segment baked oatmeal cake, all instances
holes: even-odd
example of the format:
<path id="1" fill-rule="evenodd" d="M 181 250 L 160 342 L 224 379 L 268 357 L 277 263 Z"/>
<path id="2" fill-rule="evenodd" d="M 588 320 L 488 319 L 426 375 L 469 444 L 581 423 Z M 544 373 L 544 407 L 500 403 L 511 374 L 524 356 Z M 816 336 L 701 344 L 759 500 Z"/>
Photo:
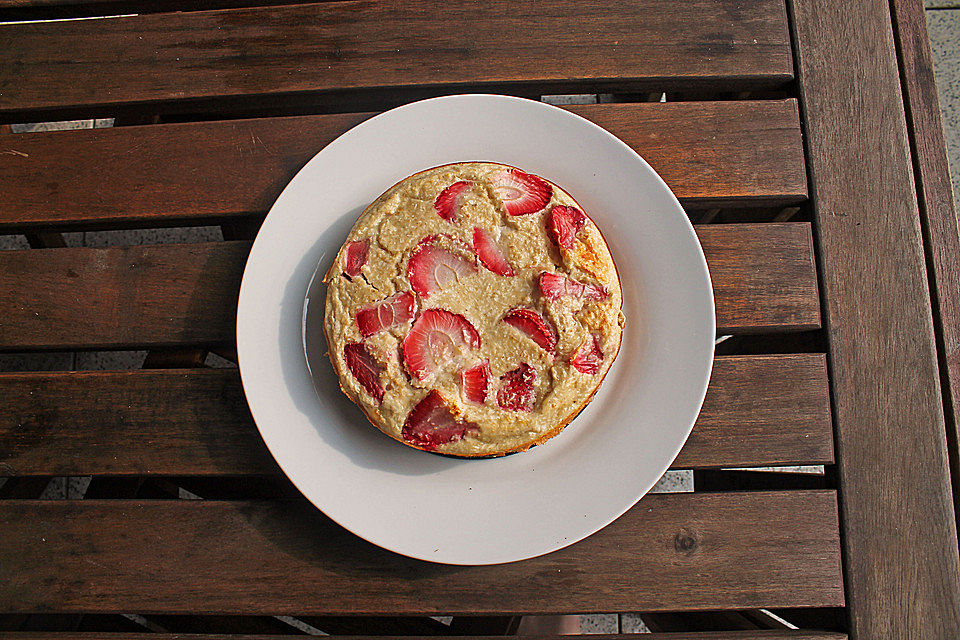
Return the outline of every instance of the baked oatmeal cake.
<path id="1" fill-rule="evenodd" d="M 589 403 L 619 351 L 623 323 L 621 289 L 614 261 L 598 228 L 571 197 L 555 184 L 511 166 L 471 161 L 437 167 L 410 176 L 385 192 L 361 214 L 328 272 L 324 328 L 332 363 L 343 391 L 383 433 L 415 448 L 458 456 L 493 456 L 526 449 L 559 433 Z"/>

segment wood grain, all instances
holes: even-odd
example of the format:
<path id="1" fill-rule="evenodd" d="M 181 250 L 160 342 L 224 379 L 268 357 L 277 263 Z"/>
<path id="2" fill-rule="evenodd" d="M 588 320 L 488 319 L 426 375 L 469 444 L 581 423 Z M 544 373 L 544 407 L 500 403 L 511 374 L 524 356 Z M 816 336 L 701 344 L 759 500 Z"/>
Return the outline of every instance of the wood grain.
<path id="1" fill-rule="evenodd" d="M 0 230 L 19 232 L 32 229 L 153 226 L 186 223 L 216 223 L 241 217 L 263 216 L 292 177 L 313 155 L 339 135 L 374 114 L 366 113 L 308 116 L 93 129 L 17 136 L 0 149 L 0 179 L 6 185 L 0 192 Z M 567 108 L 615 134 L 648 160 L 686 206 L 775 205 L 805 200 L 807 192 L 797 101 L 791 100 L 688 103 L 651 103 L 583 105 Z"/>
<path id="2" fill-rule="evenodd" d="M 37 632 L 11 632 L 3 634 L 6 640 L 218 640 L 224 638 L 231 640 L 291 640 L 295 638 L 302 639 L 304 635 L 229 635 L 215 634 L 114 633 L 68 632 L 61 633 Z M 846 634 L 823 631 L 781 630 L 757 630 L 751 631 L 701 632 L 664 633 L 648 634 L 644 636 L 644 640 L 846 640 Z M 556 640 L 636 640 L 632 634 L 618 635 L 591 634 L 580 636 L 552 636 Z M 409 640 L 410 636 L 327 636 L 332 640 Z M 447 636 L 459 640 L 496 640 L 504 636 Z M 551 636 L 543 636 L 540 640 L 546 640 Z"/>
<path id="3" fill-rule="evenodd" d="M 829 340 L 836 430 L 838 474 L 842 496 L 846 577 L 852 638 L 960 638 L 960 571 L 934 335 L 917 200 L 888 4 L 878 0 L 844 5 L 803 0 L 792 0 L 793 25 L 798 46 L 798 75 L 807 127 L 806 137 Z"/>
<path id="4" fill-rule="evenodd" d="M 696 231 L 706 256 L 714 289 L 718 333 L 754 333 L 776 331 L 797 331 L 820 328 L 820 309 L 810 225 L 806 223 L 759 223 L 728 225 L 697 225 Z"/>
<path id="5" fill-rule="evenodd" d="M 0 0 L 0 21 L 43 19 L 55 19 L 126 14 L 133 13 L 153 13 L 179 11 L 192 11 L 286 4 L 303 4 L 308 0 Z"/>
<path id="6" fill-rule="evenodd" d="M 150 348 L 186 345 L 203 346 L 228 343 L 234 340 L 236 305 L 242 271 L 250 245 L 246 241 L 182 245 L 156 245 L 100 249 L 76 248 L 0 252 L 0 349 Z M 698 226 L 715 289 L 718 329 L 730 333 L 764 330 L 800 330 L 819 326 L 816 275 L 813 267 L 809 224 L 802 223 Z"/>
<path id="7" fill-rule="evenodd" d="M 386 4 L 357 0 L 263 8 L 130 16 L 103 20 L 5 25 L 0 28 L 5 45 L 0 51 L 0 113 L 32 112 L 78 106 L 103 110 L 115 106 L 217 98 L 270 97 L 275 102 L 289 96 L 389 88 L 444 87 L 454 90 L 491 84 L 538 87 L 545 93 L 558 93 L 562 88 L 645 85 L 666 86 L 779 86 L 793 78 L 785 6 L 775 0 L 708 1 L 694 0 L 679 5 L 668 0 L 642 0 L 614 5 L 600 0 L 490 1 L 478 5 L 468 0 L 455 0 L 438 4 L 422 0 Z"/>
<path id="8" fill-rule="evenodd" d="M 690 468 L 768 466 L 799 464 L 831 464 L 833 460 L 832 429 L 825 357 L 821 354 L 766 356 L 725 356 L 716 358 L 707 395 L 693 431 L 673 464 L 673 468 Z M 805 463 L 793 462 L 804 458 Z"/>
<path id="9" fill-rule="evenodd" d="M 960 229 L 955 208 L 941 121 L 941 116 L 923 5 L 919 0 L 893 0 L 891 4 L 894 20 L 894 33 L 898 47 L 902 86 L 918 196 L 921 224 L 933 298 L 932 302 L 947 426 L 948 446 L 951 450 L 952 475 L 955 514 L 960 514 L 960 452 L 958 446 L 960 427 Z"/>
<path id="10" fill-rule="evenodd" d="M 836 496 L 832 491 L 696 494 L 651 494 L 605 529 L 568 548 L 528 561 L 493 566 L 453 567 L 412 560 L 382 550 L 338 527 L 307 502 L 127 501 L 0 501 L 0 564 L 10 578 L 0 582 L 0 611 L 13 613 L 43 610 L 99 612 L 209 613 L 353 615 L 500 615 L 651 610 L 754 608 L 768 606 L 835 606 L 843 604 Z"/>
<path id="11" fill-rule="evenodd" d="M 222 343 L 233 340 L 237 299 L 242 272 L 250 246 L 246 241 L 201 244 L 138 246 L 106 249 L 76 248 L 0 252 L 0 342 L 1 349 L 81 347 L 97 348 L 152 347 Z"/>
<path id="12" fill-rule="evenodd" d="M 0 374 L 0 475 L 277 475 L 281 473 L 267 451 L 250 416 L 236 371 L 207 369 L 110 372 Z M 704 406 L 690 437 L 673 466 L 677 468 L 697 468 L 832 463 L 833 451 L 825 361 L 821 354 L 779 356 L 729 356 L 717 358 Z M 361 414 L 357 411 L 357 428 L 370 428 Z"/>

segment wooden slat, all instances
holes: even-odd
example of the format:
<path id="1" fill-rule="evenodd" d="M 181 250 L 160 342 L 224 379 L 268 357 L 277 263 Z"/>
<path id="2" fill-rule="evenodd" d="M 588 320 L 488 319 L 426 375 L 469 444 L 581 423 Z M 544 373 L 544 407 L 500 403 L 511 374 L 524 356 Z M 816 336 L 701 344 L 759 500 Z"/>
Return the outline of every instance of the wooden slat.
<path id="1" fill-rule="evenodd" d="M 144 633 L 94 633 L 72 632 L 60 633 L 15 632 L 3 634 L 6 640 L 220 640 L 224 638 L 228 640 L 291 640 L 295 638 L 303 639 L 304 635 L 235 635 L 227 636 L 219 635 Z M 846 634 L 823 631 L 783 630 L 757 630 L 749 631 L 695 632 L 645 634 L 643 640 L 846 640 Z M 582 636 L 552 636 L 556 640 L 636 640 L 633 634 L 615 635 L 590 634 Z M 326 636 L 331 640 L 409 640 L 410 636 Z M 503 636 L 448 636 L 448 639 L 465 640 L 502 640 Z M 541 636 L 542 640 L 547 640 L 550 636 Z"/>
<path id="2" fill-rule="evenodd" d="M 793 25 L 798 46 L 798 75 L 807 127 L 806 136 L 815 222 L 818 226 L 836 425 L 838 476 L 842 494 L 846 575 L 852 638 L 960 638 L 960 565 L 946 451 L 944 419 L 919 214 L 888 3 L 880 0 L 840 4 L 806 0 L 792 0 Z"/>
<path id="3" fill-rule="evenodd" d="M 58 348 L 66 345 L 109 348 L 134 346 L 155 347 L 226 342 L 233 339 L 239 285 L 250 244 L 243 241 L 186 245 L 158 245 L 102 249 L 78 248 L 0 252 L 0 348 Z"/>
<path id="4" fill-rule="evenodd" d="M 825 357 L 820 354 L 762 356 L 723 356 L 715 359 L 710 385 L 694 429 L 672 466 L 678 468 L 769 466 L 800 464 L 831 464 L 833 460 L 832 428 Z"/>
<path id="5" fill-rule="evenodd" d="M 810 225 L 806 223 L 772 223 L 768 224 L 701 225 L 695 228 L 707 259 L 714 290 L 718 333 L 757 333 L 775 331 L 793 331 L 820 328 L 820 307 Z"/>
<path id="6" fill-rule="evenodd" d="M 0 501 L 0 562 L 8 578 L 0 582 L 0 611 L 14 613 L 42 610 L 102 612 L 210 613 L 283 614 L 498 615 L 649 610 L 754 608 L 768 606 L 835 606 L 843 604 L 836 495 L 830 491 L 693 494 L 651 494 L 607 528 L 566 549 L 519 563 L 458 569 L 404 558 L 378 548 L 332 523 L 306 502 L 128 501 Z"/>
<path id="7" fill-rule="evenodd" d="M 234 340 L 236 300 L 249 242 L 223 242 L 186 245 L 153 245 L 102 249 L 76 248 L 0 252 L 0 349 L 145 348 L 226 343 Z M 797 330 L 819 327 L 819 312 L 809 224 L 803 223 L 701 226 L 697 228 L 710 268 L 715 290 L 718 330 L 725 332 L 743 332 Z"/>
<path id="8" fill-rule="evenodd" d="M 0 88 L 0 112 L 32 112 L 78 106 L 99 107 L 214 98 L 261 97 L 282 98 L 298 94 L 366 90 L 388 87 L 461 87 L 501 84 L 559 89 L 572 86 L 692 85 L 777 86 L 793 78 L 785 5 L 775 0 L 726 1 L 696 0 L 680 4 L 664 0 L 638 0 L 614 5 L 600 0 L 488 1 L 453 0 L 439 4 L 423 0 L 389 4 L 352 1 L 251 9 L 147 15 L 70 22 L 0 25 Z"/>
<path id="9" fill-rule="evenodd" d="M 894 34 L 897 41 L 909 136 L 913 158 L 928 267 L 932 273 L 933 310 L 946 415 L 948 446 L 952 449 L 951 462 L 955 514 L 960 514 L 960 388 L 960 226 L 955 208 L 942 127 L 940 110 L 923 5 L 919 0 L 892 0 L 891 7 L 894 18 Z"/>
<path id="10" fill-rule="evenodd" d="M 263 445 L 247 409 L 237 373 L 229 370 L 141 370 L 125 372 L 41 373 L 0 373 L 0 475 L 240 475 L 281 473 Z M 833 451 L 825 361 L 821 354 L 777 356 L 729 356 L 717 358 L 703 409 L 689 440 L 674 463 L 674 468 L 695 468 L 832 463 Z"/>
<path id="11" fill-rule="evenodd" d="M 137 13 L 152 13 L 178 11 L 192 11 L 285 4 L 304 4 L 308 0 L 0 0 L 0 21 L 89 17 Z"/>
<path id="12" fill-rule="evenodd" d="M 35 228 L 153 226 L 188 222 L 209 224 L 246 216 L 262 216 L 301 166 L 337 136 L 373 114 L 366 113 L 223 121 L 82 130 L 15 136 L 0 146 L 0 231 L 21 232 Z M 804 199 L 807 192 L 797 102 L 793 99 L 780 101 L 607 104 L 567 107 L 614 133 L 649 161 L 685 205 L 786 204 Z"/>

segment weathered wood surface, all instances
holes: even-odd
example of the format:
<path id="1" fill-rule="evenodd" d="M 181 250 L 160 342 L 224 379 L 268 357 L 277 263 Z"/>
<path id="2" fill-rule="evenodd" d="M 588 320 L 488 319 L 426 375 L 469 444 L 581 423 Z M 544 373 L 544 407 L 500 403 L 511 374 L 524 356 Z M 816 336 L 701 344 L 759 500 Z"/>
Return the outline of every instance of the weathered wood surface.
<path id="1" fill-rule="evenodd" d="M 21 232 L 29 229 L 158 226 L 182 223 L 209 224 L 231 219 L 263 216 L 295 173 L 330 141 L 373 114 L 361 113 L 152 125 L 18 135 L 4 140 L 0 152 L 0 230 Z M 795 99 L 767 101 L 605 104 L 573 106 L 567 108 L 614 133 L 650 162 L 686 206 L 775 205 L 802 201 L 807 192 L 799 118 Z"/>
<path id="2" fill-rule="evenodd" d="M 100 20 L 0 25 L 0 39 L 7 43 L 0 51 L 0 115 L 79 107 L 94 110 L 122 106 L 246 98 L 270 99 L 278 103 L 291 96 L 426 87 L 457 91 L 488 85 L 535 87 L 543 93 L 628 86 L 780 86 L 792 79 L 793 69 L 785 6 L 775 0 L 726 1 L 696 0 L 679 4 L 665 0 L 638 0 L 614 5 L 600 0 L 540 2 L 493 0 L 480 4 L 458 0 L 438 4 L 421 0 L 390 4 L 353 0 L 259 8 L 129 16 Z"/>
<path id="3" fill-rule="evenodd" d="M 263 444 L 248 411 L 236 371 L 203 369 L 109 372 L 0 374 L 0 475 L 172 475 L 199 476 L 280 475 L 280 471 Z M 677 468 L 697 468 L 830 463 L 834 459 L 825 360 L 821 354 L 779 356 L 729 356 L 717 358 L 704 406 L 691 435 L 673 466 Z M 357 428 L 369 428 L 358 411 Z"/>
<path id="4" fill-rule="evenodd" d="M 226 502 L 200 500 L 0 501 L 0 562 L 9 578 L 0 582 L 0 612 L 120 612 L 368 615 L 515 614 L 811 606 L 843 605 L 836 493 L 830 490 L 700 494 L 651 494 L 605 529 L 565 549 L 523 562 L 479 567 L 450 567 L 405 558 L 375 547 L 334 524 L 306 501 Z"/>
<path id="5" fill-rule="evenodd" d="M 931 306 L 914 175 L 888 3 L 877 0 L 847 4 L 792 0 L 799 83 L 804 111 L 814 219 L 817 226 L 830 354 L 840 489 L 842 497 L 845 570 L 852 638 L 960 638 L 960 571 Z"/>
<path id="6" fill-rule="evenodd" d="M 224 344 L 234 341 L 237 294 L 250 243 L 237 242 L 121 247 L 103 249 L 73 248 L 0 252 L 0 349 L 143 348 Z M 715 290 L 718 330 L 731 332 L 800 330 L 819 327 L 819 307 L 809 223 L 707 225 L 696 228 L 708 260 Z"/>
<path id="7" fill-rule="evenodd" d="M 951 456 L 955 514 L 960 511 L 960 451 L 958 445 L 960 426 L 960 228 L 955 207 L 942 127 L 937 87 L 935 82 L 923 4 L 918 0 L 894 0 L 891 4 L 894 20 L 894 33 L 898 46 L 902 85 L 910 141 L 928 266 L 932 276 L 930 283 L 948 438 Z"/>

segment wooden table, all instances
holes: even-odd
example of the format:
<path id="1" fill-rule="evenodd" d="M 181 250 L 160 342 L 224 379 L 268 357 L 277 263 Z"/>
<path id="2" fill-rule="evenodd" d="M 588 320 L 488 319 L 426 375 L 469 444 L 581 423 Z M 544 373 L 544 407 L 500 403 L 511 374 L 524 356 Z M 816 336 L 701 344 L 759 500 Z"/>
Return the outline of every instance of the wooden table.
<path id="1" fill-rule="evenodd" d="M 956 409 L 960 404 L 960 250 L 920 1 L 710 0 L 403 2 L 353 0 L 281 5 L 273 0 L 0 0 L 0 20 L 130 14 L 106 19 L 0 25 L 0 123 L 114 117 L 113 129 L 0 135 L 0 233 L 26 234 L 34 249 L 0 252 L 0 350 L 148 349 L 141 370 L 0 374 L 0 504 L 0 627 L 16 638 L 172 637 L 148 631 L 290 635 L 299 632 L 273 616 L 290 614 L 330 634 L 504 634 L 521 614 L 637 612 L 665 638 L 960 638 L 960 585 L 951 462 L 956 483 Z M 599 103 L 567 107 L 610 130 L 643 155 L 667 181 L 694 220 L 713 275 L 721 342 L 703 413 L 673 468 L 694 470 L 696 492 L 649 495 L 615 523 L 580 543 L 540 558 L 502 566 L 464 568 L 416 562 L 378 549 L 333 524 L 294 491 L 266 451 L 246 408 L 236 369 L 203 367 L 207 350 L 233 359 L 236 294 L 249 245 L 266 210 L 297 169 L 334 137 L 378 111 L 424 97 L 473 91 L 518 95 L 599 94 Z M 98 248 L 63 248 L 61 231 L 184 225 L 221 225 L 225 242 Z M 36 500 L 50 476 L 94 476 L 83 500 Z M 826 465 L 824 475 L 728 470 L 787 465 Z M 791 632 L 761 608 L 808 630 Z M 450 627 L 429 617 L 455 615 Z"/>

